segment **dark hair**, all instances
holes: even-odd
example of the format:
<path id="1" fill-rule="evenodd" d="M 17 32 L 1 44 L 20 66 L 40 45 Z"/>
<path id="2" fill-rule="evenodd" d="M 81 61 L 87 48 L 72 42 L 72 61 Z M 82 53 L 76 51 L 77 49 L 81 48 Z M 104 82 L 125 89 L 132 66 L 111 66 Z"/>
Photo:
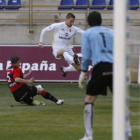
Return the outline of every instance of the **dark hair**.
<path id="1" fill-rule="evenodd" d="M 75 15 L 72 13 L 68 13 L 66 16 L 67 19 L 71 18 L 75 18 Z"/>
<path id="2" fill-rule="evenodd" d="M 100 13 L 96 11 L 92 11 L 94 12 L 89 13 L 87 20 L 88 20 L 88 23 L 91 27 L 96 26 L 100 26 L 102 23 L 102 18 Z"/>
<path id="3" fill-rule="evenodd" d="M 14 54 L 11 58 L 11 62 L 12 64 L 16 64 L 18 61 L 19 60 L 21 59 L 17 56 L 15 55 Z"/>

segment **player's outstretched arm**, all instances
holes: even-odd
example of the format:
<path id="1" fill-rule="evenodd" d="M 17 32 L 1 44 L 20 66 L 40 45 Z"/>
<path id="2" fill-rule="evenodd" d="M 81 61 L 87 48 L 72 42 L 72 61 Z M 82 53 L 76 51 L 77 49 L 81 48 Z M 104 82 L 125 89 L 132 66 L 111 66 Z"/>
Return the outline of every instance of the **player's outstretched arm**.
<path id="1" fill-rule="evenodd" d="M 43 48 L 43 42 L 45 34 L 49 31 L 53 31 L 59 29 L 61 25 L 61 23 L 53 23 L 55 24 L 51 24 L 51 25 L 44 28 L 41 32 L 39 43 L 39 47 L 42 48 Z"/>
<path id="2" fill-rule="evenodd" d="M 43 48 L 44 44 L 41 42 L 39 42 L 39 48 Z"/>
<path id="3" fill-rule="evenodd" d="M 83 34 L 85 31 L 77 27 L 75 27 L 76 31 L 75 34 Z"/>
<path id="4" fill-rule="evenodd" d="M 30 76 L 32 72 L 31 68 L 28 73 L 24 74 L 23 77 L 25 79 L 29 76 Z"/>
<path id="5" fill-rule="evenodd" d="M 16 79 L 15 77 L 15 82 L 20 83 L 24 83 L 29 84 L 34 82 L 34 77 L 33 77 L 30 79 L 29 80 L 25 79 L 24 79 L 17 77 Z"/>
<path id="6" fill-rule="evenodd" d="M 39 45 L 43 44 L 43 40 L 46 32 L 47 32 L 48 27 L 45 28 L 41 31 L 40 40 L 39 40 Z M 40 46 L 39 46 L 40 47 Z"/>
<path id="7" fill-rule="evenodd" d="M 47 26 L 49 27 L 44 28 L 41 32 L 39 43 L 39 47 L 42 48 L 43 48 L 43 43 L 44 37 L 47 31 L 51 31 L 51 27 L 50 29 L 51 26 Z"/>

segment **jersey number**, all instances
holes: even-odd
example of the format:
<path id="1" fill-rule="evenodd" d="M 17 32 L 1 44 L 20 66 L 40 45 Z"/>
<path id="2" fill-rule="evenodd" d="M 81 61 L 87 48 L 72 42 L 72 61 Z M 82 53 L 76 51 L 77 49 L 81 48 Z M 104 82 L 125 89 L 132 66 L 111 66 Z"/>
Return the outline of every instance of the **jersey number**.
<path id="1" fill-rule="evenodd" d="M 10 72 L 7 72 L 7 77 L 9 84 L 11 81 Z"/>
<path id="2" fill-rule="evenodd" d="M 100 34 L 103 40 L 104 47 L 106 48 L 106 42 L 104 33 L 101 32 Z"/>

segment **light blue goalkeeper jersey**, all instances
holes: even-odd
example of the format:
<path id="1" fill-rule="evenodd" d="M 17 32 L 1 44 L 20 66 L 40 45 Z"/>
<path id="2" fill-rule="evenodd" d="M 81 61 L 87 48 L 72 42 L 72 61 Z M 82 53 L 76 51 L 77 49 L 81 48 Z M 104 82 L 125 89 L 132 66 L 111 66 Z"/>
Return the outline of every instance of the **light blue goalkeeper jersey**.
<path id="1" fill-rule="evenodd" d="M 82 54 L 82 71 L 88 71 L 88 67 L 90 63 L 90 60 L 92 60 L 92 62 L 93 66 L 94 66 L 101 62 L 108 62 L 113 63 L 113 44 L 114 34 L 113 30 L 103 27 L 99 26 L 95 26 L 91 28 L 85 31 L 85 32 L 82 36 L 82 46 L 81 50 Z"/>

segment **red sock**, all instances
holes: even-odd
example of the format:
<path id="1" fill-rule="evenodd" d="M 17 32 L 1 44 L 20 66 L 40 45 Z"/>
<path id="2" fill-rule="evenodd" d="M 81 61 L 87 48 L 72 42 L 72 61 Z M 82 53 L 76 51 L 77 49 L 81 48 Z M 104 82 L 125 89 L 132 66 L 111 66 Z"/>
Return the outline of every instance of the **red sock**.
<path id="1" fill-rule="evenodd" d="M 44 90 L 43 91 L 42 89 L 41 96 L 45 96 L 46 93 L 48 93 Z"/>
<path id="2" fill-rule="evenodd" d="M 44 90 L 42 90 L 41 95 L 42 96 L 46 99 L 48 99 L 56 103 L 58 100 L 59 99 L 57 99 L 52 95 L 48 92 L 47 92 Z"/>

